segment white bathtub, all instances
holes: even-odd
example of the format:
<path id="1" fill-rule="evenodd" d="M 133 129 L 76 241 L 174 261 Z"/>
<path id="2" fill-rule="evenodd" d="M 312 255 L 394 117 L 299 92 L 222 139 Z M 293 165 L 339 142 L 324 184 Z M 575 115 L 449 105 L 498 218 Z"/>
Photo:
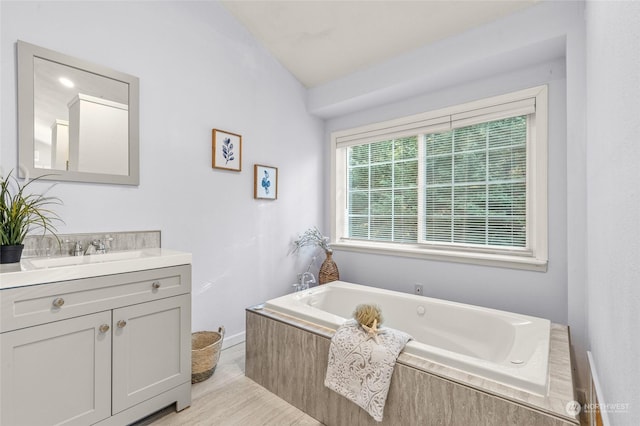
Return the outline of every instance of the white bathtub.
<path id="1" fill-rule="evenodd" d="M 332 283 L 273 299 L 265 303 L 265 308 L 299 318 L 316 324 L 335 329 L 351 317 L 356 305 L 363 303 L 374 303 L 381 307 L 384 326 L 402 330 L 412 335 L 414 339 L 406 345 L 404 352 L 539 395 L 546 395 L 548 384 L 548 364 L 550 333 L 550 320 L 403 293 L 337 281 Z"/>

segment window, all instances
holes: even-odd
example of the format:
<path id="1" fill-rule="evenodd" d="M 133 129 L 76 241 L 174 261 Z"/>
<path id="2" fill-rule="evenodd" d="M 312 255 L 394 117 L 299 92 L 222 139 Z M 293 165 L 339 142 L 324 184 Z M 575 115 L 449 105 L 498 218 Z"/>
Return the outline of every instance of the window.
<path id="1" fill-rule="evenodd" d="M 547 258 L 546 159 L 546 85 L 503 96 L 333 134 L 332 185 L 334 192 L 332 238 L 337 249 L 378 252 L 546 271 Z"/>

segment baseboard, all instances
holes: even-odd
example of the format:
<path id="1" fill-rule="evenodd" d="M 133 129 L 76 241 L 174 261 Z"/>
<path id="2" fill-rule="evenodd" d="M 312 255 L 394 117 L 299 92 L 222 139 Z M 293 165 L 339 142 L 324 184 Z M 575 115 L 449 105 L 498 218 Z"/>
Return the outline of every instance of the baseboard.
<path id="1" fill-rule="evenodd" d="M 605 404 L 602 393 L 592 354 L 590 351 L 587 351 L 587 356 L 589 368 L 590 380 L 591 385 L 587 397 L 587 403 L 585 407 L 585 410 L 588 415 L 588 426 L 608 426 L 611 424 L 608 418 L 607 411 L 600 409 L 601 404 Z"/>
<path id="2" fill-rule="evenodd" d="M 242 343 L 246 340 L 246 333 L 247 332 L 243 331 L 242 332 L 232 335 L 227 335 L 225 336 L 223 341 L 222 350 L 223 350 L 229 347 Z"/>

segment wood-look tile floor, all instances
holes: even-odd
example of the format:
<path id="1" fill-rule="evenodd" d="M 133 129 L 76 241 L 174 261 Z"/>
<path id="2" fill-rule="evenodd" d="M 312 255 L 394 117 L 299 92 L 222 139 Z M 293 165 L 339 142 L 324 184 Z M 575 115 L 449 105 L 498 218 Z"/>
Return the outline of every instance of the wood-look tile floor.
<path id="1" fill-rule="evenodd" d="M 322 424 L 244 376 L 245 347 L 243 343 L 222 351 L 215 371 L 212 377 L 202 382 L 192 385 L 192 406 L 176 414 L 173 405 L 135 424 L 135 426 L 151 425 L 156 426 L 236 426 L 270 426 L 300 425 L 309 426 Z"/>

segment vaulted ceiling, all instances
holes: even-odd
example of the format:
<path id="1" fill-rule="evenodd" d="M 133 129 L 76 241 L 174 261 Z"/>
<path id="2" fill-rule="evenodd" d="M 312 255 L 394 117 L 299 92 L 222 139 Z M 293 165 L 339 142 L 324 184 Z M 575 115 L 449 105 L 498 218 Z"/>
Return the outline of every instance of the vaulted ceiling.
<path id="1" fill-rule="evenodd" d="M 376 64 L 429 43 L 452 36 L 518 11 L 535 4 L 538 0 L 503 0 L 497 1 L 475 0 L 466 1 L 448 0 L 431 1 L 421 0 L 412 1 L 394 0 L 373 1 L 313 0 L 285 1 L 268 0 L 256 1 L 235 1 L 222 1 L 222 3 L 293 75 L 307 87 L 314 87 Z"/>

